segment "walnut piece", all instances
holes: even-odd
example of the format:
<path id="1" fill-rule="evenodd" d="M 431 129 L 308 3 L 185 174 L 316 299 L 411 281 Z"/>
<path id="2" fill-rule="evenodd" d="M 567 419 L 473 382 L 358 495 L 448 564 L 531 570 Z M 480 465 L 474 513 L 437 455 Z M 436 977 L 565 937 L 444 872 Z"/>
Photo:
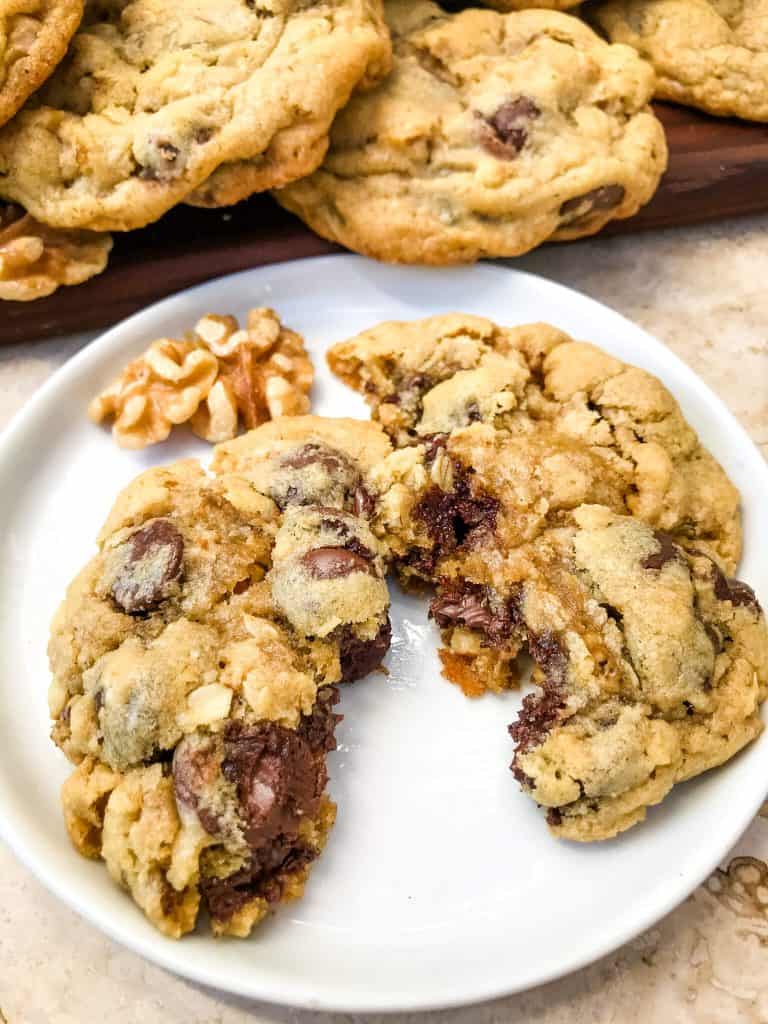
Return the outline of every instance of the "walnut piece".
<path id="1" fill-rule="evenodd" d="M 15 301 L 29 301 L 51 295 L 60 285 L 76 285 L 100 273 L 106 268 L 112 244 L 111 236 L 103 233 L 51 228 L 36 221 L 17 206 L 0 207 L 0 300 Z"/>
<path id="2" fill-rule="evenodd" d="M 245 328 L 240 328 L 235 317 L 208 314 L 182 339 L 163 338 L 153 342 L 143 355 L 126 366 L 120 377 L 91 402 L 88 415 L 97 423 L 113 417 L 113 437 L 121 447 L 137 449 L 167 439 L 173 425 L 189 422 L 194 433 L 213 444 L 234 438 L 241 424 L 247 431 L 274 417 L 307 413 L 314 371 L 301 337 L 283 326 L 273 309 L 259 308 L 248 312 Z"/>

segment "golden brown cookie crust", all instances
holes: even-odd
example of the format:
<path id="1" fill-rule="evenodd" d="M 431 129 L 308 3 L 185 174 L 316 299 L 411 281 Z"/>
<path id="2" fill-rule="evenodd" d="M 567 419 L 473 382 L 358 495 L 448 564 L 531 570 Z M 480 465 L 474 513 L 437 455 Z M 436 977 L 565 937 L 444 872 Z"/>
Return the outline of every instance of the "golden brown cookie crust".
<path id="1" fill-rule="evenodd" d="M 0 0 L 0 126 L 9 121 L 25 102 L 45 81 L 64 57 L 68 45 L 82 18 L 85 0 Z"/>
<path id="2" fill-rule="evenodd" d="M 267 150 L 256 159 L 228 162 L 219 167 L 210 178 L 191 193 L 185 201 L 191 205 L 202 207 L 220 207 L 234 204 L 255 193 L 282 187 L 313 172 L 321 163 L 327 151 L 331 124 L 338 111 L 345 106 L 356 88 L 369 88 L 386 75 L 391 66 L 391 50 L 388 32 L 381 16 L 377 0 L 369 0 L 372 23 L 379 25 L 379 46 L 374 48 L 361 46 L 357 52 L 351 44 L 348 48 L 348 60 L 336 75 L 329 75 L 326 67 L 318 63 L 317 72 L 309 83 L 302 98 L 304 113 L 302 120 L 280 132 Z M 349 34 L 354 37 L 362 34 L 353 30 Z"/>
<path id="3" fill-rule="evenodd" d="M 182 0 L 170 6 L 162 0 L 111 0 L 88 9 L 67 57 L 33 103 L 0 132 L 0 194 L 23 204 L 34 216 L 53 226 L 127 231 L 155 220 L 200 185 L 222 164 L 258 158 L 285 159 L 284 131 L 296 145 L 303 125 L 311 149 L 335 110 L 328 107 L 328 96 L 342 103 L 353 65 L 361 77 L 371 69 L 386 69 L 389 40 L 382 26 L 380 0 L 325 0 L 308 6 L 297 0 L 269 0 L 259 6 L 228 0 L 203 10 L 195 0 Z M 320 80 L 329 82 L 315 103 Z"/>
<path id="4" fill-rule="evenodd" d="M 403 450 L 382 466 L 378 487 L 387 489 L 387 473 L 392 476 L 391 492 L 382 508 L 395 524 L 399 519 L 395 498 L 413 505 L 414 480 L 426 488 L 440 468 L 439 460 L 431 462 L 425 473 L 425 447 L 408 447 L 437 432 L 447 432 L 446 453 L 472 469 L 474 477 L 503 508 L 497 525 L 512 549 L 552 512 L 595 501 L 634 515 L 660 529 L 673 533 L 684 546 L 702 545 L 733 573 L 742 551 L 738 493 L 712 455 L 703 448 L 672 395 L 657 378 L 551 326 L 539 323 L 507 328 L 480 317 L 448 313 L 417 321 L 383 323 L 331 347 L 327 358 L 333 373 L 366 396 L 376 419 Z M 483 581 L 493 568 L 478 552 L 476 569 Z M 419 531 L 419 522 L 403 512 L 404 530 Z"/>
<path id="5" fill-rule="evenodd" d="M 715 0 L 609 0 L 584 6 L 584 15 L 614 42 L 630 45 L 654 66 L 657 74 L 656 97 L 699 108 L 713 115 L 732 116 L 763 122 L 768 121 L 768 4 L 763 0 L 737 0 L 730 2 Z"/>
<path id="6" fill-rule="evenodd" d="M 651 197 L 667 164 L 664 131 L 648 105 L 655 85 L 652 69 L 629 48 L 609 46 L 576 18 L 554 11 L 528 10 L 505 15 L 473 8 L 451 16 L 425 0 L 390 0 L 384 11 L 393 34 L 394 70 L 375 90 L 355 97 L 334 122 L 329 153 L 316 173 L 275 192 L 277 200 L 323 236 L 366 255 L 393 262 L 446 264 L 522 254 L 549 238 L 567 239 L 595 233 L 610 219 L 630 216 Z"/>

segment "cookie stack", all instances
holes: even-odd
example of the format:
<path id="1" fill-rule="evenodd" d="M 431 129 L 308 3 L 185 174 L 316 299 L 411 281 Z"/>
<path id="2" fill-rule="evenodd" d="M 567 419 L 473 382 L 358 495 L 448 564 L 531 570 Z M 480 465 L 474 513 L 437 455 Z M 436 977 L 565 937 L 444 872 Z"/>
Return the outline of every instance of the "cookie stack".
<path id="1" fill-rule="evenodd" d="M 141 228 L 179 203 L 221 207 L 272 188 L 278 201 L 326 238 L 382 260 L 442 264 L 519 255 L 549 239 L 566 240 L 592 234 L 614 218 L 629 217 L 651 198 L 666 167 L 664 131 L 648 104 L 655 94 L 717 113 L 768 120 L 766 42 L 760 37 L 760 0 L 748 0 L 726 9 L 710 0 L 599 0 L 585 8 L 585 17 L 607 40 L 574 15 L 524 0 L 488 0 L 492 10 L 472 6 L 451 14 L 427 0 L 267 0 L 259 5 L 233 0 L 207 5 L 191 0 L 33 0 L 21 11 L 12 0 L 0 0 L 0 199 L 7 204 L 0 216 L 0 299 L 34 298 L 97 273 L 106 265 L 111 232 Z"/>
<path id="2" fill-rule="evenodd" d="M 726 761 L 761 733 L 760 703 L 768 696 L 768 628 L 752 589 L 732 577 L 741 553 L 738 494 L 659 380 L 543 323 L 505 329 L 479 317 L 454 314 L 411 323 L 385 323 L 331 348 L 331 370 L 368 399 L 372 422 L 284 416 L 216 447 L 209 474 L 191 460 L 144 473 L 120 495 L 99 538 L 99 551 L 73 582 L 53 625 L 50 645 L 52 738 L 76 766 L 62 793 L 67 831 L 81 854 L 101 858 L 155 926 L 174 938 L 192 929 L 204 908 L 216 934 L 244 936 L 281 902 L 298 897 L 334 822 L 335 809 L 325 792 L 338 689 L 378 669 L 391 639 L 386 572 L 422 593 L 440 633 L 443 675 L 471 697 L 518 688 L 521 653 L 534 660 L 533 685 L 510 729 L 512 774 L 522 790 L 545 808 L 554 835 L 580 841 L 604 840 L 638 823 L 676 784 Z"/>

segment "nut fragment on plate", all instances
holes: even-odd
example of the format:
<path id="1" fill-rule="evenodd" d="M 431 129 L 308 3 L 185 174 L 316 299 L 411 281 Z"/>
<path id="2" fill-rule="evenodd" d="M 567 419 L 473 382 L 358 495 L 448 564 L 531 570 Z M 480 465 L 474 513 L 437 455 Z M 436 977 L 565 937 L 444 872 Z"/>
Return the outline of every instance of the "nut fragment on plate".
<path id="1" fill-rule="evenodd" d="M 38 222 L 16 205 L 0 206 L 0 300 L 15 301 L 29 301 L 52 294 L 60 285 L 77 285 L 100 273 L 106 268 L 112 244 L 111 236 L 105 233 L 51 228 Z"/>
<path id="2" fill-rule="evenodd" d="M 119 377 L 90 403 L 89 415 L 96 423 L 113 417 L 113 436 L 120 447 L 138 449 L 167 439 L 173 425 L 189 422 L 195 434 L 213 443 L 234 439 L 240 425 L 249 430 L 277 416 L 299 415 L 307 412 L 314 371 L 301 336 L 283 326 L 274 310 L 259 307 L 248 312 L 244 329 L 239 327 L 236 317 L 209 314 L 200 319 L 193 330 L 181 339 L 161 338 L 153 342 L 142 356 L 127 365 Z"/>

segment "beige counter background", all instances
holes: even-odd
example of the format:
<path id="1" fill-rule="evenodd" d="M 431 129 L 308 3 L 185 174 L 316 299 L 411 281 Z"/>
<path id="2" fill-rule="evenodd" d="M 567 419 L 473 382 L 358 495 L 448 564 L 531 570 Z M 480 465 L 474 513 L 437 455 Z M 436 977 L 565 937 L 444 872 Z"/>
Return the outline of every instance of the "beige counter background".
<path id="1" fill-rule="evenodd" d="M 401 1024 L 407 1020 L 427 1024 L 641 1024 L 767 1024 L 768 1008 L 768 818 L 758 817 L 719 871 L 670 916 L 619 951 L 573 976 L 518 996 L 456 1011 L 375 1019 Z M 542 250 L 516 264 L 573 287 L 625 313 L 669 345 L 724 399 L 768 457 L 768 217 L 622 239 L 601 240 Z M 374 1022 L 374 1018 L 330 1016 L 287 1010 L 227 998 L 182 981 L 114 944 L 50 896 L 4 847 L 0 846 L 0 1024 L 213 1024 Z M 93 335 L 80 336 L 0 349 L 0 427 L 51 373 Z"/>

